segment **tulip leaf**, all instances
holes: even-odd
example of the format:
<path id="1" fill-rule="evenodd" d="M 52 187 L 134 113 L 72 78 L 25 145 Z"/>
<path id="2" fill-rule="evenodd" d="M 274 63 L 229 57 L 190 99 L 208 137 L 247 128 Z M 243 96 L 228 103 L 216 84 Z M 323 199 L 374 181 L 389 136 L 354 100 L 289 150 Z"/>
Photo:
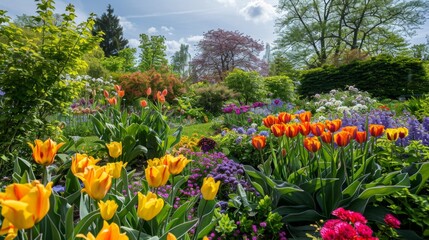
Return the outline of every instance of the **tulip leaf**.
<path id="1" fill-rule="evenodd" d="M 179 239 L 183 237 L 186 234 L 197 224 L 198 220 L 199 219 L 193 219 L 193 220 L 182 223 L 177 225 L 171 229 L 170 230 L 169 232 L 175 235 L 177 239 Z M 161 240 L 165 240 L 167 237 L 168 232 L 165 232 L 160 238 Z"/>
<path id="2" fill-rule="evenodd" d="M 23 176 L 24 172 L 27 172 L 27 176 L 29 179 L 30 180 L 35 180 L 36 178 L 32 169 L 31 163 L 24 159 L 19 157 L 17 157 L 14 164 L 14 173 L 18 174 L 18 176 Z M 19 177 L 19 180 L 15 182 L 21 182 L 21 177 Z"/>
<path id="3" fill-rule="evenodd" d="M 408 188 L 410 186 L 400 185 L 381 185 L 379 186 L 371 187 L 364 190 L 358 197 L 360 199 L 365 199 L 369 198 L 373 196 L 382 196 L 391 194 L 400 190 L 404 188 Z"/>
<path id="4" fill-rule="evenodd" d="M 127 227 L 121 226 L 121 229 L 125 231 L 130 240 L 138 240 L 137 238 L 139 234 L 139 231 L 135 229 Z M 142 232 L 141 231 L 139 240 L 158 240 L 159 238 L 155 236 L 153 237 L 145 233 Z"/>
<path id="5" fill-rule="evenodd" d="M 100 218 L 100 212 L 97 210 L 87 214 L 84 218 L 81 219 L 75 227 L 73 231 L 73 234 L 71 239 L 73 239 L 73 237 L 80 233 L 86 233 L 90 227 L 95 221 L 98 218 Z M 80 205 L 84 205 L 86 204 L 82 204 Z"/>
<path id="6" fill-rule="evenodd" d="M 421 164 L 414 164 L 408 168 L 410 168 L 416 171 L 415 173 L 411 174 L 410 175 L 411 187 L 410 192 L 416 194 L 425 186 L 426 182 L 429 177 L 429 162 L 425 162 Z"/>
<path id="7" fill-rule="evenodd" d="M 48 219 L 49 223 L 49 227 L 51 231 L 49 232 L 44 233 L 44 236 L 42 236 L 46 239 L 55 240 L 62 240 L 61 234 L 56 225 L 57 223 L 51 219 L 51 217 L 49 214 L 45 216 Z M 45 223 L 46 225 L 46 222 Z"/>
<path id="8" fill-rule="evenodd" d="M 88 215 L 89 211 L 87 207 L 87 204 L 84 203 L 86 203 L 90 200 L 88 196 L 86 194 L 82 193 L 81 194 L 81 195 L 79 207 L 79 215 L 81 219 Z"/>
<path id="9" fill-rule="evenodd" d="M 73 220 L 74 206 L 72 205 L 68 210 L 66 214 L 65 225 L 66 235 L 66 239 L 68 239 L 72 238 L 73 234 L 73 227 L 74 225 Z"/>

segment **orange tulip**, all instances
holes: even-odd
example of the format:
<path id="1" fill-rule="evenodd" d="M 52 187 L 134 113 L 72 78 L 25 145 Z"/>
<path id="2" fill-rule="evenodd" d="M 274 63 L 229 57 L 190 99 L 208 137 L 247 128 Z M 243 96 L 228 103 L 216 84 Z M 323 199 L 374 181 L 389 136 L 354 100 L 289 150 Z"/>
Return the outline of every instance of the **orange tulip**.
<path id="1" fill-rule="evenodd" d="M 107 90 L 103 90 L 103 94 L 105 98 L 109 98 L 109 92 Z"/>
<path id="2" fill-rule="evenodd" d="M 399 127 L 398 129 L 397 127 L 399 134 L 399 138 L 403 139 L 404 138 L 408 136 L 408 132 L 409 133 L 407 128 L 405 127 Z"/>
<path id="3" fill-rule="evenodd" d="M 321 144 L 317 137 L 315 136 L 313 137 L 308 137 L 304 139 L 304 146 L 308 151 L 312 152 L 316 152 L 321 148 Z"/>
<path id="4" fill-rule="evenodd" d="M 176 236 L 174 234 L 170 233 L 168 233 L 167 238 L 167 240 L 177 240 Z"/>
<path id="5" fill-rule="evenodd" d="M 327 143 L 331 143 L 332 141 L 332 132 L 328 131 L 330 132 L 323 132 L 321 136 L 320 136 L 323 142 Z"/>
<path id="6" fill-rule="evenodd" d="M 295 118 L 295 115 L 285 112 L 281 112 L 279 113 L 277 118 L 279 123 L 286 123 L 284 124 L 288 123 Z"/>
<path id="7" fill-rule="evenodd" d="M 346 131 L 342 131 L 337 133 L 334 135 L 334 141 L 338 146 L 342 147 L 346 146 L 350 143 L 351 137 L 350 133 Z"/>
<path id="8" fill-rule="evenodd" d="M 321 136 L 325 129 L 325 125 L 323 123 L 319 122 L 318 123 L 314 123 L 310 125 L 311 131 L 312 132 L 314 136 Z"/>
<path id="9" fill-rule="evenodd" d="M 340 119 L 335 119 L 331 121 L 327 120 L 325 122 L 325 128 L 331 132 L 332 133 L 337 131 L 341 128 L 342 122 L 342 120 Z"/>
<path id="10" fill-rule="evenodd" d="M 160 93 L 162 92 L 158 91 L 157 94 L 157 98 L 156 96 L 157 100 L 158 101 L 161 103 L 164 103 L 165 101 L 165 96 Z"/>
<path id="11" fill-rule="evenodd" d="M 378 137 L 382 135 L 385 129 L 385 126 L 384 125 L 374 124 L 370 124 L 369 127 L 369 131 L 371 136 L 376 137 Z"/>
<path id="12" fill-rule="evenodd" d="M 114 85 L 115 90 L 118 92 L 121 90 L 121 86 L 119 85 Z"/>
<path id="13" fill-rule="evenodd" d="M 146 90 L 146 94 L 147 96 L 151 95 L 152 91 L 151 87 L 150 87 Z"/>
<path id="14" fill-rule="evenodd" d="M 365 131 L 358 131 L 356 135 L 356 139 L 355 137 L 356 142 L 360 143 L 360 144 L 364 143 L 367 139 L 367 132 Z"/>
<path id="15" fill-rule="evenodd" d="M 119 97 L 122 98 L 124 97 L 125 93 L 125 91 L 123 90 L 121 90 L 117 92 Z"/>
<path id="16" fill-rule="evenodd" d="M 260 150 L 262 150 L 266 145 L 266 137 L 262 135 L 257 135 L 252 138 L 252 145 L 253 145 L 255 149 Z"/>
<path id="17" fill-rule="evenodd" d="M 70 168 L 73 174 L 82 173 L 84 173 L 86 167 L 87 168 L 89 166 L 94 166 L 99 160 L 94 159 L 92 156 L 89 156 L 85 154 L 81 154 L 77 153 L 76 154 L 72 156 L 72 163 Z"/>
<path id="18" fill-rule="evenodd" d="M 169 168 L 168 166 L 163 164 L 158 164 L 160 165 L 152 166 L 148 166 L 145 170 L 145 174 L 147 182 L 150 187 L 157 187 L 164 186 L 167 182 L 170 175 Z"/>
<path id="19" fill-rule="evenodd" d="M 297 136 L 299 132 L 299 125 L 294 123 L 293 124 L 289 124 L 285 125 L 285 135 L 290 138 L 293 138 Z"/>
<path id="20" fill-rule="evenodd" d="M 301 122 L 299 125 L 299 131 L 301 134 L 301 135 L 305 136 L 309 135 L 309 134 L 311 130 L 311 125 L 310 127 L 311 123 L 309 122 Z"/>
<path id="21" fill-rule="evenodd" d="M 357 126 L 346 126 L 342 128 L 342 131 L 350 132 L 349 133 L 352 139 L 355 139 L 356 137 L 356 133 L 357 135 L 358 130 Z"/>
<path id="22" fill-rule="evenodd" d="M 300 113 L 298 116 L 301 122 L 310 122 L 312 115 L 310 111 L 305 111 L 307 112 Z"/>
<path id="23" fill-rule="evenodd" d="M 112 105 L 112 106 L 117 104 L 117 100 L 116 97 L 111 97 L 113 98 L 109 98 L 107 99 L 110 105 Z"/>
<path id="24" fill-rule="evenodd" d="M 273 125 L 277 123 L 278 123 L 278 121 L 277 117 L 276 117 L 272 115 L 268 115 L 267 117 L 263 118 L 263 124 L 268 128 L 269 128 Z"/>
<path id="25" fill-rule="evenodd" d="M 180 174 L 189 162 L 191 162 L 191 160 L 188 160 L 185 156 L 181 155 L 180 155 L 176 157 L 166 158 L 168 159 L 167 163 L 169 168 L 170 174 L 175 175 Z"/>
<path id="26" fill-rule="evenodd" d="M 165 89 L 162 91 L 162 95 L 165 96 L 166 96 L 168 92 L 167 89 Z"/>
<path id="27" fill-rule="evenodd" d="M 79 173 L 75 175 L 84 183 L 84 187 L 81 191 L 87 193 L 92 199 L 99 200 L 103 199 L 109 190 L 112 184 L 112 176 L 106 172 L 105 167 L 88 167 L 84 173 Z"/>
<path id="28" fill-rule="evenodd" d="M 399 133 L 398 129 L 394 128 L 389 128 L 385 130 L 387 138 L 387 139 L 392 141 L 396 141 L 399 137 Z"/>
<path id="29" fill-rule="evenodd" d="M 283 136 L 284 134 L 285 128 L 285 124 L 281 123 L 282 124 L 276 124 L 272 125 L 270 129 L 274 136 L 279 137 Z"/>
<path id="30" fill-rule="evenodd" d="M 128 236 L 124 233 L 120 233 L 120 228 L 117 224 L 113 222 L 109 225 L 105 220 L 103 226 L 103 227 L 100 231 L 96 237 L 91 233 L 89 232 L 86 236 L 83 234 L 77 234 L 76 237 L 81 238 L 83 238 L 87 240 L 129 240 Z"/>
<path id="31" fill-rule="evenodd" d="M 146 100 L 141 100 L 140 103 L 141 107 L 145 108 L 148 104 Z"/>
<path id="32" fill-rule="evenodd" d="M 28 143 L 28 144 L 31 148 L 33 153 L 32 155 L 35 162 L 42 165 L 47 166 L 52 164 L 57 153 L 57 151 L 66 143 L 60 143 L 58 144 L 49 138 L 44 142 L 41 140 L 37 139 L 33 142 L 36 144 Z"/>

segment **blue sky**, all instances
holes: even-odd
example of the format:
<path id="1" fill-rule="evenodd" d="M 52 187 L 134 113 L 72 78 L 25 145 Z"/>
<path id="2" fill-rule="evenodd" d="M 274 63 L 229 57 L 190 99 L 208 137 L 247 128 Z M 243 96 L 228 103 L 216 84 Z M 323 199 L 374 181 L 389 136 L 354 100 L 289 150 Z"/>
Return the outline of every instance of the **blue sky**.
<path id="1" fill-rule="evenodd" d="M 124 30 L 124 35 L 129 41 L 130 47 L 137 47 L 139 42 L 139 34 L 143 33 L 157 35 L 162 35 L 166 37 L 167 52 L 169 56 L 179 49 L 181 43 L 188 44 L 192 54 L 194 45 L 201 39 L 203 34 L 210 30 L 220 28 L 227 30 L 238 31 L 264 43 L 272 43 L 276 38 L 274 23 L 277 15 L 275 6 L 278 0 L 151 0 L 56 0 L 56 7 L 59 12 L 63 11 L 68 3 L 75 5 L 79 21 L 85 20 L 91 12 L 101 15 L 106 10 L 108 3 L 112 5 L 115 15 L 119 16 L 121 24 Z M 35 14 L 36 4 L 33 0 L 0 0 L 0 9 L 7 10 L 9 17 L 24 14 Z M 425 35 L 429 35 L 429 21 L 427 21 L 423 28 L 417 31 L 417 35 L 410 40 L 411 43 L 426 43 Z"/>

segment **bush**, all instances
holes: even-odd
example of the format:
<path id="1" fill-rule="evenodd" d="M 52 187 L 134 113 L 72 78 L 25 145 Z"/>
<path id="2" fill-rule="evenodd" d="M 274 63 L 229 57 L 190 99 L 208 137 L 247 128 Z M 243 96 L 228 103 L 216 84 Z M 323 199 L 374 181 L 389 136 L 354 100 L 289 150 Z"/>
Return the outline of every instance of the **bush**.
<path id="1" fill-rule="evenodd" d="M 333 89 L 342 89 L 349 85 L 353 85 L 359 89 L 370 93 L 373 97 L 394 99 L 400 97 L 426 93 L 429 92 L 429 79 L 424 65 L 422 61 L 418 59 L 403 57 L 378 56 L 365 61 L 356 61 L 349 64 L 338 67 L 329 66 L 303 71 L 300 77 L 301 84 L 298 90 L 300 95 L 309 96 L 319 93 L 326 93 Z"/>
<path id="2" fill-rule="evenodd" d="M 284 101 L 290 102 L 294 100 L 295 98 L 295 94 L 294 92 L 295 88 L 292 80 L 287 76 L 273 76 L 271 77 L 265 77 L 263 80 L 264 85 L 270 96 L 270 98 L 279 98 L 283 100 Z"/>
<path id="3" fill-rule="evenodd" d="M 196 99 L 196 106 L 204 108 L 205 110 L 214 115 L 218 115 L 220 113 L 225 101 L 226 101 L 236 96 L 232 91 L 225 86 L 220 84 L 210 84 L 206 85 L 201 85 L 195 89 Z"/>
<path id="4" fill-rule="evenodd" d="M 255 71 L 250 72 L 246 72 L 240 69 L 235 69 L 227 75 L 226 79 L 225 77 L 225 82 L 228 88 L 240 94 L 238 98 L 241 105 L 247 104 L 253 101 L 258 101 L 263 94 L 261 90 L 262 85 L 262 81 L 260 75 Z"/>

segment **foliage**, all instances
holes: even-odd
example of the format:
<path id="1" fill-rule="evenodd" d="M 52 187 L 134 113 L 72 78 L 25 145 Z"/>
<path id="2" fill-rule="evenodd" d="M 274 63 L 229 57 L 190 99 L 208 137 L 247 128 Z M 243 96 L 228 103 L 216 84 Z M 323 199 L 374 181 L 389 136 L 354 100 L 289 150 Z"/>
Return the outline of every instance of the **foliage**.
<path id="1" fill-rule="evenodd" d="M 119 17 L 113 14 L 114 10 L 109 3 L 107 8 L 107 12 L 103 13 L 101 17 L 97 17 L 94 25 L 93 34 L 96 35 L 102 32 L 103 34 L 103 39 L 100 43 L 100 47 L 102 48 L 104 52 L 106 57 L 117 56 L 120 50 L 124 49 L 128 45 L 128 40 L 124 39 L 123 34 L 123 29 L 119 22 Z"/>
<path id="2" fill-rule="evenodd" d="M 62 14 L 63 21 L 58 26 L 54 24 L 55 20 L 54 13 L 54 2 L 50 0 L 45 0 L 37 2 L 38 15 L 33 18 L 38 26 L 24 30 L 10 22 L 4 11 L 0 11 L 0 30 L 1 34 L 0 55 L 0 73 L 0 86 L 4 94 L 0 112 L 1 139 L 0 148 L 2 153 L 9 153 L 14 151 L 17 143 L 32 135 L 37 136 L 43 136 L 49 128 L 49 121 L 47 117 L 53 114 L 64 111 L 69 105 L 68 103 L 78 90 L 66 84 L 62 77 L 67 73 L 74 74 L 85 65 L 80 58 L 97 45 L 99 38 L 91 35 L 91 31 L 94 21 L 92 16 L 85 22 L 75 25 L 75 11 L 72 5 L 66 6 L 66 13 Z"/>
<path id="3" fill-rule="evenodd" d="M 150 36 L 146 34 L 140 34 L 140 43 L 139 47 L 141 52 L 140 53 L 140 62 L 138 68 L 141 72 L 147 71 L 153 69 L 160 71 L 167 65 L 168 61 L 166 58 L 166 52 L 165 37 L 160 35 L 154 35 Z"/>
<path id="4" fill-rule="evenodd" d="M 86 68 L 79 72 L 79 75 L 87 75 L 94 78 L 105 78 L 107 77 L 109 73 L 107 69 L 102 65 L 102 59 L 104 59 L 104 53 L 102 49 L 98 46 L 94 47 L 91 51 L 87 53 L 83 56 L 83 60 L 86 62 L 87 66 Z"/>
<path id="5" fill-rule="evenodd" d="M 267 72 L 262 70 L 261 67 L 265 66 L 258 55 L 264 48 L 261 43 L 237 31 L 228 31 L 221 29 L 216 30 L 211 30 L 203 35 L 204 38 L 199 42 L 197 46 L 200 53 L 192 59 L 191 65 L 197 77 L 196 81 L 205 80 L 223 81 L 227 73 L 235 68 L 239 68 L 248 71 L 258 71 Z"/>
<path id="6" fill-rule="evenodd" d="M 408 111 L 418 119 L 422 121 L 424 117 L 429 116 L 429 94 L 424 94 L 420 96 L 413 96 L 405 102 L 405 106 Z"/>
<path id="7" fill-rule="evenodd" d="M 204 108 L 207 112 L 216 116 L 220 113 L 224 102 L 230 99 L 235 95 L 230 89 L 225 86 L 221 84 L 198 84 L 194 86 L 196 102 L 194 106 Z"/>
<path id="8" fill-rule="evenodd" d="M 183 84 L 177 76 L 171 73 L 165 69 L 157 70 L 153 68 L 152 69 L 142 72 L 127 73 L 120 76 L 119 78 L 119 82 L 122 87 L 125 91 L 128 102 L 132 103 L 137 99 L 146 96 L 146 90 L 150 87 L 152 90 L 152 94 L 154 101 L 156 98 L 157 91 L 163 91 L 163 89 L 167 89 L 168 93 L 166 96 L 166 101 L 172 103 L 174 99 L 182 94 L 183 88 Z"/>
<path id="9" fill-rule="evenodd" d="M 270 98 L 279 98 L 287 102 L 293 102 L 294 99 L 295 101 L 295 87 L 293 81 L 287 76 L 272 76 L 270 77 L 266 77 L 263 79 L 263 83 Z"/>
<path id="10" fill-rule="evenodd" d="M 236 68 L 228 74 L 225 79 L 226 86 L 233 91 L 239 94 L 238 98 L 239 104 L 247 104 L 250 102 L 259 100 L 263 94 L 262 79 L 259 74 L 255 71 L 247 72 L 237 68 Z"/>
<path id="11" fill-rule="evenodd" d="M 300 78 L 300 85 L 298 89 L 299 94 L 305 96 L 310 96 L 319 93 L 326 93 L 333 89 L 341 89 L 352 85 L 361 90 L 370 93 L 372 97 L 396 99 L 400 97 L 426 93 L 429 91 L 429 78 L 421 60 L 404 57 L 397 57 L 379 56 L 365 61 L 357 61 L 350 64 L 338 67 L 326 66 L 309 70 L 303 71 Z"/>
<path id="12" fill-rule="evenodd" d="M 424 0 L 408 1 L 403 0 L 399 1 L 392 0 L 384 1 L 367 1 L 363 3 L 359 1 L 314 1 L 306 0 L 302 1 L 282 0 L 278 6 L 280 12 L 284 14 L 278 19 L 277 24 L 279 36 L 277 43 L 279 49 L 284 50 L 290 60 L 298 65 L 306 65 L 312 67 L 319 67 L 326 63 L 329 58 L 338 59 L 347 50 L 355 50 L 373 55 L 390 52 L 396 53 L 406 46 L 404 36 L 411 34 L 414 28 L 424 24 L 425 14 L 429 8 L 429 4 Z"/>
<path id="13" fill-rule="evenodd" d="M 182 78 L 188 77 L 188 70 L 189 61 L 191 58 L 189 51 L 189 45 L 181 44 L 180 46 L 180 50 L 175 52 L 171 58 L 172 62 L 171 64 L 174 72 L 178 73 Z"/>
<path id="14" fill-rule="evenodd" d="M 279 52 L 275 52 L 273 55 L 274 57 L 269 66 L 269 76 L 286 76 L 290 77 L 293 81 L 296 81 L 298 77 L 298 72 L 294 67 L 290 60 L 289 60 L 285 57 L 283 53 Z"/>

